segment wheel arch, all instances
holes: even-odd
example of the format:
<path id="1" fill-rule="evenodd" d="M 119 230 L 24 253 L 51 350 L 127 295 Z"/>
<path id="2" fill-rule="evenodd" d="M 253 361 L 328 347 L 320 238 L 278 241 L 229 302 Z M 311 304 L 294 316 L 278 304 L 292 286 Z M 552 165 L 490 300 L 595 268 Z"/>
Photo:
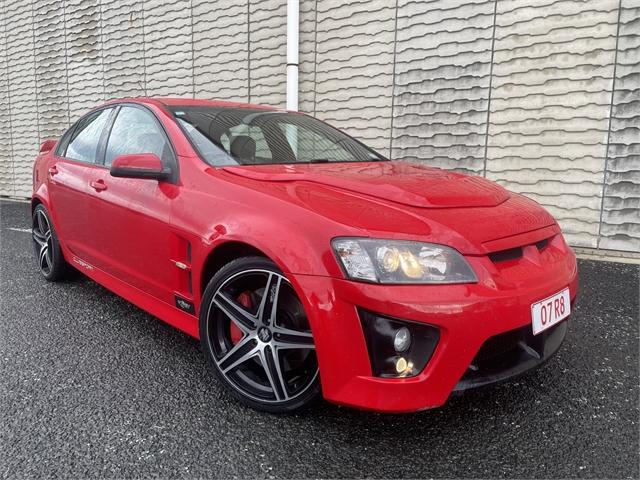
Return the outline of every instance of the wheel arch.
<path id="1" fill-rule="evenodd" d="M 51 210 L 49 193 L 48 188 L 46 182 L 41 182 L 33 193 L 31 197 L 30 203 L 31 207 L 31 212 L 32 214 L 38 204 L 42 204 L 49 212 L 52 217 L 54 214 Z"/>
<path id="2" fill-rule="evenodd" d="M 44 202 L 38 197 L 33 197 L 31 200 L 31 211 L 32 215 L 38 205 L 44 205 Z"/>
<path id="3" fill-rule="evenodd" d="M 292 270 L 277 253 L 269 249 L 258 246 L 253 242 L 250 243 L 243 238 L 229 238 L 224 241 L 213 246 L 206 254 L 199 270 L 194 268 L 194 276 L 193 280 L 194 290 L 194 295 L 196 302 L 196 310 L 199 311 L 206 287 L 211 279 L 223 266 L 236 259 L 244 257 L 256 256 L 265 258 L 272 261 L 288 279 L 299 297 L 304 299 L 304 293 L 301 289 L 294 274 L 296 270 Z"/>
<path id="4" fill-rule="evenodd" d="M 273 261 L 276 261 L 263 251 L 251 244 L 238 240 L 230 240 L 217 245 L 208 252 L 203 263 L 199 280 L 197 284 L 199 297 L 202 298 L 207 285 L 211 278 L 226 264 L 238 258 L 249 256 L 258 256 L 268 258 Z"/>
<path id="5" fill-rule="evenodd" d="M 194 244 L 192 269 L 193 295 L 197 312 L 199 311 L 205 290 L 213 275 L 229 262 L 238 258 L 248 256 L 258 256 L 271 260 L 288 279 L 301 298 L 304 294 L 296 278 L 299 275 L 325 276 L 336 277 L 341 273 L 337 262 L 330 248 L 331 231 L 327 231 L 325 224 L 317 221 L 313 218 L 296 216 L 287 211 L 280 212 L 277 218 L 264 215 L 252 208 L 249 212 L 242 211 L 231 218 L 220 219 L 215 225 L 203 226 L 207 234 L 198 235 L 199 239 Z"/>
<path id="6" fill-rule="evenodd" d="M 67 250 L 66 243 L 63 237 L 62 237 L 56 212 L 50 199 L 48 189 L 46 184 L 42 183 L 37 190 L 32 196 L 30 202 L 30 212 L 32 217 L 35 210 L 38 205 L 42 205 L 46 209 L 51 223 L 56 233 L 62 252 L 63 258 L 69 262 L 71 257 L 70 258 L 71 252 Z"/>
<path id="7" fill-rule="evenodd" d="M 52 223 L 54 228 L 59 236 L 60 232 L 56 215 L 51 206 L 49 199 L 48 190 L 44 184 L 31 196 L 30 206 L 31 210 L 30 211 L 32 217 L 35 210 L 38 205 L 42 205 L 48 211 L 49 218 Z"/>

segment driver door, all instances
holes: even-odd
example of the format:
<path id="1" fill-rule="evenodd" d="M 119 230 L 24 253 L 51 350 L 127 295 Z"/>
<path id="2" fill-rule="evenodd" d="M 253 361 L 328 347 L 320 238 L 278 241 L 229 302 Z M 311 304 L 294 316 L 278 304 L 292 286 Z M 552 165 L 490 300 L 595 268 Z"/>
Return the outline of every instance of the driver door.
<path id="1" fill-rule="evenodd" d="M 173 303 L 173 289 L 175 281 L 170 255 L 171 241 L 170 214 L 170 204 L 177 191 L 174 184 L 153 179 L 117 178 L 110 175 L 109 167 L 117 156 L 128 154 L 153 153 L 161 159 L 165 167 L 175 168 L 176 158 L 170 143 L 163 129 L 153 113 L 141 105 L 124 105 L 119 108 L 107 139 L 103 159 L 104 167 L 89 181 L 92 206 L 90 215 L 92 224 L 93 242 L 99 248 L 95 266 L 111 275 L 168 303 Z"/>

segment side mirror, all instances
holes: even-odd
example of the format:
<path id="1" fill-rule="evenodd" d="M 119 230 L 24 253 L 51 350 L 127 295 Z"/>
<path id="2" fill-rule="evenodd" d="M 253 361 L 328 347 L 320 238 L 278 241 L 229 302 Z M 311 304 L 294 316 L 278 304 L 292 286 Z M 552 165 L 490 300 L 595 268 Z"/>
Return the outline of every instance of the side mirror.
<path id="1" fill-rule="evenodd" d="M 110 171 L 111 176 L 116 177 L 130 178 L 149 179 L 164 180 L 169 178 L 171 174 L 171 170 L 164 169 L 161 161 L 155 154 L 147 153 L 142 154 L 136 154 L 122 155 L 114 159 Z"/>
<path id="2" fill-rule="evenodd" d="M 52 139 L 47 139 L 42 142 L 40 146 L 39 153 L 46 153 L 52 150 L 55 146 L 57 142 L 56 140 Z"/>

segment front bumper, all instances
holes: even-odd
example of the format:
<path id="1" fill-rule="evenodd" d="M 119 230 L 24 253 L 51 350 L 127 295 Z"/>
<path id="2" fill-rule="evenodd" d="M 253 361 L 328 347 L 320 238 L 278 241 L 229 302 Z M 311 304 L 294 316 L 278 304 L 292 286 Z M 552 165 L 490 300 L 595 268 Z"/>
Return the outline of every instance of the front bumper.
<path id="1" fill-rule="evenodd" d="M 536 366 L 557 350 L 566 330 L 566 321 L 557 330 L 563 334 L 539 361 L 524 363 L 519 367 L 493 379 L 473 380 L 467 373 L 476 356 L 487 340 L 509 331 L 531 327 L 531 304 L 569 286 L 572 304 L 576 296 L 578 285 L 575 256 L 559 234 L 545 251 L 534 257 L 526 255 L 517 260 L 495 263 L 487 256 L 467 257 L 480 281 L 475 284 L 445 285 L 378 285 L 320 276 L 293 275 L 291 279 L 305 305 L 314 335 L 324 397 L 329 401 L 359 408 L 390 412 L 407 412 L 437 407 L 445 403 L 452 392 L 504 379 Z M 422 372 L 413 377 L 392 379 L 373 376 L 361 323 L 357 311 L 358 307 L 394 318 L 426 323 L 440 328 L 440 340 L 431 358 Z"/>
<path id="2" fill-rule="evenodd" d="M 494 336 L 489 339 L 484 343 L 465 373 L 454 389 L 454 393 L 460 393 L 467 390 L 501 382 L 511 379 L 540 366 L 552 357 L 559 349 L 566 335 L 568 328 L 568 319 L 542 332 L 536 336 L 529 325 Z"/>

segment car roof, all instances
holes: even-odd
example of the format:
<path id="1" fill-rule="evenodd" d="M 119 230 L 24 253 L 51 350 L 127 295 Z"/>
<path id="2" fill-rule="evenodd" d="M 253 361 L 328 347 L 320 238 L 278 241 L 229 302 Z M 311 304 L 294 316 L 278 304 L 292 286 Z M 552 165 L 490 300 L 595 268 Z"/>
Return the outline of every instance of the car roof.
<path id="1" fill-rule="evenodd" d="M 245 103 L 224 101 L 220 100 L 213 100 L 189 98 L 169 97 L 131 97 L 129 98 L 121 98 L 108 101 L 104 104 L 129 103 L 133 103 L 154 105 L 163 107 L 180 106 L 198 106 L 221 107 L 237 108 L 258 109 L 272 111 L 287 111 L 285 110 L 269 106 Z"/>

